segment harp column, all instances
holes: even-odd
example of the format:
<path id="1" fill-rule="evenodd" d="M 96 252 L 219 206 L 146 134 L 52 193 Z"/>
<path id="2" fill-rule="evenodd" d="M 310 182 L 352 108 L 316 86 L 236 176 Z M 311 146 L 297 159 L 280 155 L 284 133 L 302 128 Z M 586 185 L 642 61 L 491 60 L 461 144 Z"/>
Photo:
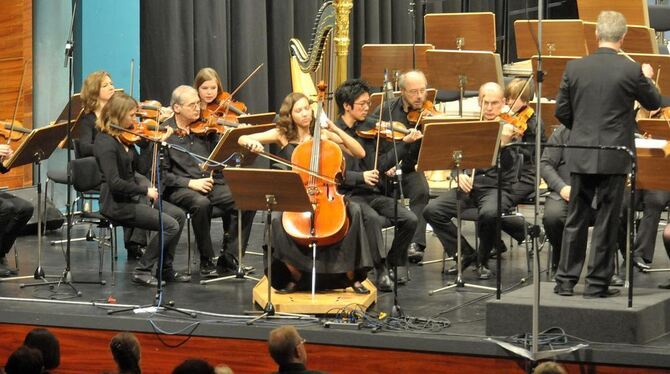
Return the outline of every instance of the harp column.
<path id="1" fill-rule="evenodd" d="M 333 5 L 335 9 L 336 16 L 334 40 L 335 44 L 336 62 L 336 75 L 333 90 L 347 79 L 347 73 L 348 53 L 350 42 L 349 34 L 350 14 L 353 7 L 353 0 L 334 0 Z"/>

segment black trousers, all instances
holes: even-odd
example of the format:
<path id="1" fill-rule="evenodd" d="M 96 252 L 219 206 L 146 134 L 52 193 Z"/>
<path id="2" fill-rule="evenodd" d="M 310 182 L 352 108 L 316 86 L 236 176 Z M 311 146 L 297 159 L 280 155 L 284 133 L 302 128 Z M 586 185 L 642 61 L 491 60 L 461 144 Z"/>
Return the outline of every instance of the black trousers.
<path id="1" fill-rule="evenodd" d="M 124 243 L 127 249 L 131 245 L 147 246 L 147 238 L 148 234 L 145 230 L 136 228 L 128 227 L 124 227 Z M 151 183 L 145 176 L 135 172 L 135 180 L 137 184 L 143 187 L 150 187 Z M 149 204 L 148 198 L 145 196 L 140 197 L 140 202 L 147 204 Z"/>
<path id="2" fill-rule="evenodd" d="M 0 192 L 0 257 L 5 256 L 11 249 L 14 244 L 18 234 L 30 219 L 33 213 L 33 207 L 31 203 L 25 200 L 5 192 Z"/>
<path id="3" fill-rule="evenodd" d="M 617 234 L 620 224 L 620 215 L 623 198 L 625 179 L 625 175 L 612 175 L 584 174 L 572 173 L 571 178 L 571 190 L 567 216 L 563 234 L 560 260 L 556 275 L 556 284 L 563 289 L 572 289 L 578 281 L 584 264 L 586 251 L 589 224 L 593 214 L 595 218 L 591 243 L 593 253 L 593 258 L 587 269 L 585 293 L 597 293 L 607 289 L 610 279 L 614 272 L 614 256 L 616 252 L 617 240 Z"/>
<path id="4" fill-rule="evenodd" d="M 411 242 L 417 244 L 422 248 L 426 248 L 426 228 L 427 224 L 425 219 L 423 216 L 423 211 L 429 202 L 430 196 L 429 185 L 423 172 L 418 172 L 414 171 L 402 175 L 402 184 L 404 196 L 409 199 L 409 203 L 410 209 L 418 219 L 416 228 Z"/>
<path id="5" fill-rule="evenodd" d="M 491 250 L 495 242 L 496 232 L 496 220 L 498 216 L 497 203 L 497 188 L 481 187 L 483 188 L 474 188 L 468 195 L 453 188 L 436 199 L 431 200 L 424 210 L 424 216 L 443 246 L 448 255 L 453 256 L 456 252 L 457 244 L 456 240 L 457 234 L 457 226 L 451 219 L 457 217 L 457 190 L 461 195 L 461 213 L 466 209 L 477 208 L 477 224 L 479 241 L 478 256 L 478 264 L 487 266 Z M 462 254 L 469 255 L 474 251 L 472 247 L 462 235 L 461 237 Z M 511 200 L 503 193 L 502 210 L 508 210 L 511 206 Z"/>
<path id="6" fill-rule="evenodd" d="M 387 220 L 393 223 L 395 205 L 397 208 L 398 219 L 397 223 L 397 229 L 389 252 L 387 256 L 387 261 L 389 266 L 403 266 L 407 264 L 407 252 L 413 236 L 416 230 L 418 219 L 412 211 L 405 208 L 393 198 L 378 194 L 369 193 L 371 194 L 351 195 L 350 200 L 359 204 L 363 213 L 364 221 L 374 220 L 378 224 Z M 374 239 L 369 237 L 369 241 Z M 372 247 L 376 243 L 371 243 Z M 368 228 L 365 232 L 369 232 Z"/>
<path id="7" fill-rule="evenodd" d="M 658 228 L 661 214 L 665 207 L 670 201 L 670 191 L 646 190 L 641 191 L 641 201 L 644 203 L 643 214 L 638 228 L 636 240 L 634 244 L 634 248 L 633 257 L 639 257 L 649 264 L 653 260 Z"/>
<path id="8" fill-rule="evenodd" d="M 162 232 L 164 249 L 162 268 L 164 272 L 168 272 L 172 270 L 174 256 L 176 249 L 185 220 L 185 214 L 183 210 L 166 201 L 162 201 L 162 227 L 161 229 L 158 207 L 158 203 L 153 207 L 140 203 L 134 204 L 135 214 L 133 219 L 127 220 L 121 223 L 125 226 L 143 229 L 153 231 L 145 252 L 138 262 L 136 270 L 143 271 L 151 271 L 154 265 L 158 263 L 160 268 L 161 250 L 159 236 Z"/>

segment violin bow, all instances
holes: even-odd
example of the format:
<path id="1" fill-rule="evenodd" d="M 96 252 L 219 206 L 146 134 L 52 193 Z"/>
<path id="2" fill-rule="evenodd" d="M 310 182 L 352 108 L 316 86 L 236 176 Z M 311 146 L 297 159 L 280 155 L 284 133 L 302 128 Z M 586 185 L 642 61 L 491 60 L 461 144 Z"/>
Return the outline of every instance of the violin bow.
<path id="1" fill-rule="evenodd" d="M 524 84 L 522 88 L 513 102 L 506 113 L 506 114 L 510 114 L 512 111 L 512 109 L 516 104 L 525 90 L 526 90 L 530 83 L 533 78 L 533 74 L 531 74 Z"/>
<path id="2" fill-rule="evenodd" d="M 660 65 L 657 69 L 657 74 L 655 82 L 654 82 L 656 87 L 659 91 L 660 94 L 660 89 L 658 85 L 659 80 L 661 72 L 661 68 Z M 650 110 L 648 113 L 648 118 L 652 118 L 652 113 Z M 667 117 L 662 113 L 663 117 L 668 121 Z M 669 124 L 670 126 L 670 123 Z"/>
<path id="3" fill-rule="evenodd" d="M 338 181 L 314 172 L 309 169 L 301 167 L 301 166 L 294 164 L 290 161 L 278 156 L 269 153 L 264 151 L 255 152 L 255 153 L 268 159 L 279 163 L 283 165 L 306 173 L 311 176 L 324 181 L 335 184 L 340 184 Z"/>
<path id="4" fill-rule="evenodd" d="M 382 122 L 383 110 L 385 102 L 385 94 L 383 93 L 381 98 L 380 107 L 380 113 L 378 121 L 376 125 L 377 127 L 375 154 L 374 165 L 373 170 L 377 170 L 379 152 L 380 140 L 381 136 Z"/>
<path id="5" fill-rule="evenodd" d="M 11 140 L 12 132 L 13 134 L 17 114 L 18 112 L 18 107 L 22 95 L 23 89 L 24 80 L 27 66 L 31 59 L 27 59 L 24 63 L 22 74 L 20 82 L 19 89 L 13 113 L 9 134 L 6 144 L 9 145 Z"/>
<path id="6" fill-rule="evenodd" d="M 246 85 L 251 78 L 264 66 L 264 63 L 262 63 L 248 75 L 230 94 L 229 99 L 225 100 L 219 104 L 216 111 L 215 112 L 222 108 L 224 105 L 226 108 L 226 116 L 229 109 L 228 102 L 230 102 L 234 96 L 242 87 Z"/>

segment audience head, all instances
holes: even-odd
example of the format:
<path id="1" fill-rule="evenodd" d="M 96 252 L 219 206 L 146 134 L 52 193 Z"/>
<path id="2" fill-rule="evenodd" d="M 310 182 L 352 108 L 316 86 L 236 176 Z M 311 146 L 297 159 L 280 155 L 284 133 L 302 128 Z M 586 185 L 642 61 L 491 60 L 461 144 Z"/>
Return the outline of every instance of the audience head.
<path id="1" fill-rule="evenodd" d="M 370 89 L 368 85 L 364 80 L 358 79 L 351 79 L 342 83 L 337 89 L 335 93 L 335 98 L 339 113 L 341 115 L 349 114 L 357 121 L 363 121 L 367 115 L 370 108 Z"/>
<path id="2" fill-rule="evenodd" d="M 403 98 L 407 105 L 412 109 L 418 110 L 422 108 L 427 96 L 427 80 L 425 74 L 419 70 L 412 70 L 405 73 L 400 76 L 398 82 Z"/>
<path id="3" fill-rule="evenodd" d="M 24 346 L 21 346 L 10 355 L 5 365 L 5 374 L 41 374 L 44 370 L 44 364 L 41 352 L 37 349 Z"/>
<path id="4" fill-rule="evenodd" d="M 496 118 L 501 112 L 504 105 L 504 92 L 498 83 L 492 82 L 488 82 L 480 86 L 478 99 L 483 112 L 483 120 L 495 120 Z"/>
<path id="5" fill-rule="evenodd" d="M 567 371 L 559 364 L 555 362 L 551 361 L 547 361 L 542 363 L 537 366 L 533 372 L 535 374 L 567 374 Z"/>
<path id="6" fill-rule="evenodd" d="M 202 103 L 200 103 L 205 105 L 213 102 L 223 91 L 221 80 L 217 72 L 212 68 L 207 67 L 200 69 L 195 78 L 193 86 L 197 90 Z"/>
<path id="7" fill-rule="evenodd" d="M 131 97 L 124 93 L 119 93 L 114 95 L 103 109 L 100 116 L 97 120 L 96 125 L 100 131 L 114 136 L 119 135 L 121 131 L 112 127 L 114 125 L 125 128 L 129 128 L 135 120 L 138 106 L 138 103 Z"/>
<path id="8" fill-rule="evenodd" d="M 80 97 L 83 103 L 83 108 L 85 113 L 90 113 L 100 109 L 105 106 L 105 105 L 115 93 L 115 88 L 108 72 L 104 71 L 95 71 L 86 77 L 82 85 L 80 93 Z"/>
<path id="9" fill-rule="evenodd" d="M 224 364 L 218 364 L 214 369 L 214 373 L 217 374 L 232 374 L 234 373 L 232 369 L 228 366 Z"/>
<path id="10" fill-rule="evenodd" d="M 137 374 L 141 373 L 140 365 L 141 353 L 140 343 L 132 333 L 124 332 L 116 335 L 110 340 L 110 349 L 113 357 L 121 374 Z"/>
<path id="11" fill-rule="evenodd" d="M 58 339 L 48 330 L 44 328 L 36 328 L 29 332 L 26 336 L 23 343 L 26 346 L 32 348 L 37 349 L 41 352 L 45 369 L 48 370 L 54 369 L 58 367 L 60 363 L 60 347 Z"/>
<path id="12" fill-rule="evenodd" d="M 614 11 L 601 11 L 597 19 L 596 32 L 596 37 L 599 42 L 616 43 L 622 43 L 627 30 L 626 18 L 621 13 Z"/>
<path id="13" fill-rule="evenodd" d="M 216 369 L 206 361 L 201 359 L 187 359 L 179 365 L 173 370 L 172 374 L 214 374 Z"/>
<path id="14" fill-rule="evenodd" d="M 279 114 L 279 118 L 277 122 L 277 128 L 281 134 L 285 136 L 290 141 L 297 140 L 299 127 L 305 128 L 309 127 L 310 133 L 312 132 L 314 124 L 314 114 L 310 105 L 309 99 L 302 93 L 294 92 L 287 95 L 280 106 Z"/>
<path id="15" fill-rule="evenodd" d="M 306 365 L 307 359 L 307 354 L 304 345 L 305 341 L 299 334 L 295 327 L 290 325 L 280 327 L 273 330 L 270 333 L 268 341 L 269 352 L 274 361 L 280 366 L 292 363 L 301 363 Z"/>

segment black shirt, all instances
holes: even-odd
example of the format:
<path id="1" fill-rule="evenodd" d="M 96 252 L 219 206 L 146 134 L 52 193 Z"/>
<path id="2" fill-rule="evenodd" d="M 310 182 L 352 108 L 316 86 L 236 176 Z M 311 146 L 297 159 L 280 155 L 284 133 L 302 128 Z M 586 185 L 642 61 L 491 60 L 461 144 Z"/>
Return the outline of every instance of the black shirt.
<path id="1" fill-rule="evenodd" d="M 94 143 L 98 132 L 96 128 L 96 122 L 97 118 L 94 112 L 89 112 L 91 113 L 83 114 L 80 118 L 77 126 L 78 136 L 76 140 L 75 139 L 76 145 L 75 149 L 76 153 L 74 157 L 79 158 L 94 156 Z"/>
<path id="2" fill-rule="evenodd" d="M 409 129 L 411 126 L 408 118 L 409 110 L 407 110 L 402 99 L 402 95 L 391 100 L 384 104 L 383 112 L 381 112 L 382 120 L 387 121 L 399 122 Z M 401 169 L 403 173 L 408 173 L 416 171 L 415 167 L 418 160 L 418 156 L 421 145 L 421 139 L 407 145 L 407 151 L 402 158 Z M 380 107 L 378 107 L 372 117 L 378 119 L 380 115 Z"/>

